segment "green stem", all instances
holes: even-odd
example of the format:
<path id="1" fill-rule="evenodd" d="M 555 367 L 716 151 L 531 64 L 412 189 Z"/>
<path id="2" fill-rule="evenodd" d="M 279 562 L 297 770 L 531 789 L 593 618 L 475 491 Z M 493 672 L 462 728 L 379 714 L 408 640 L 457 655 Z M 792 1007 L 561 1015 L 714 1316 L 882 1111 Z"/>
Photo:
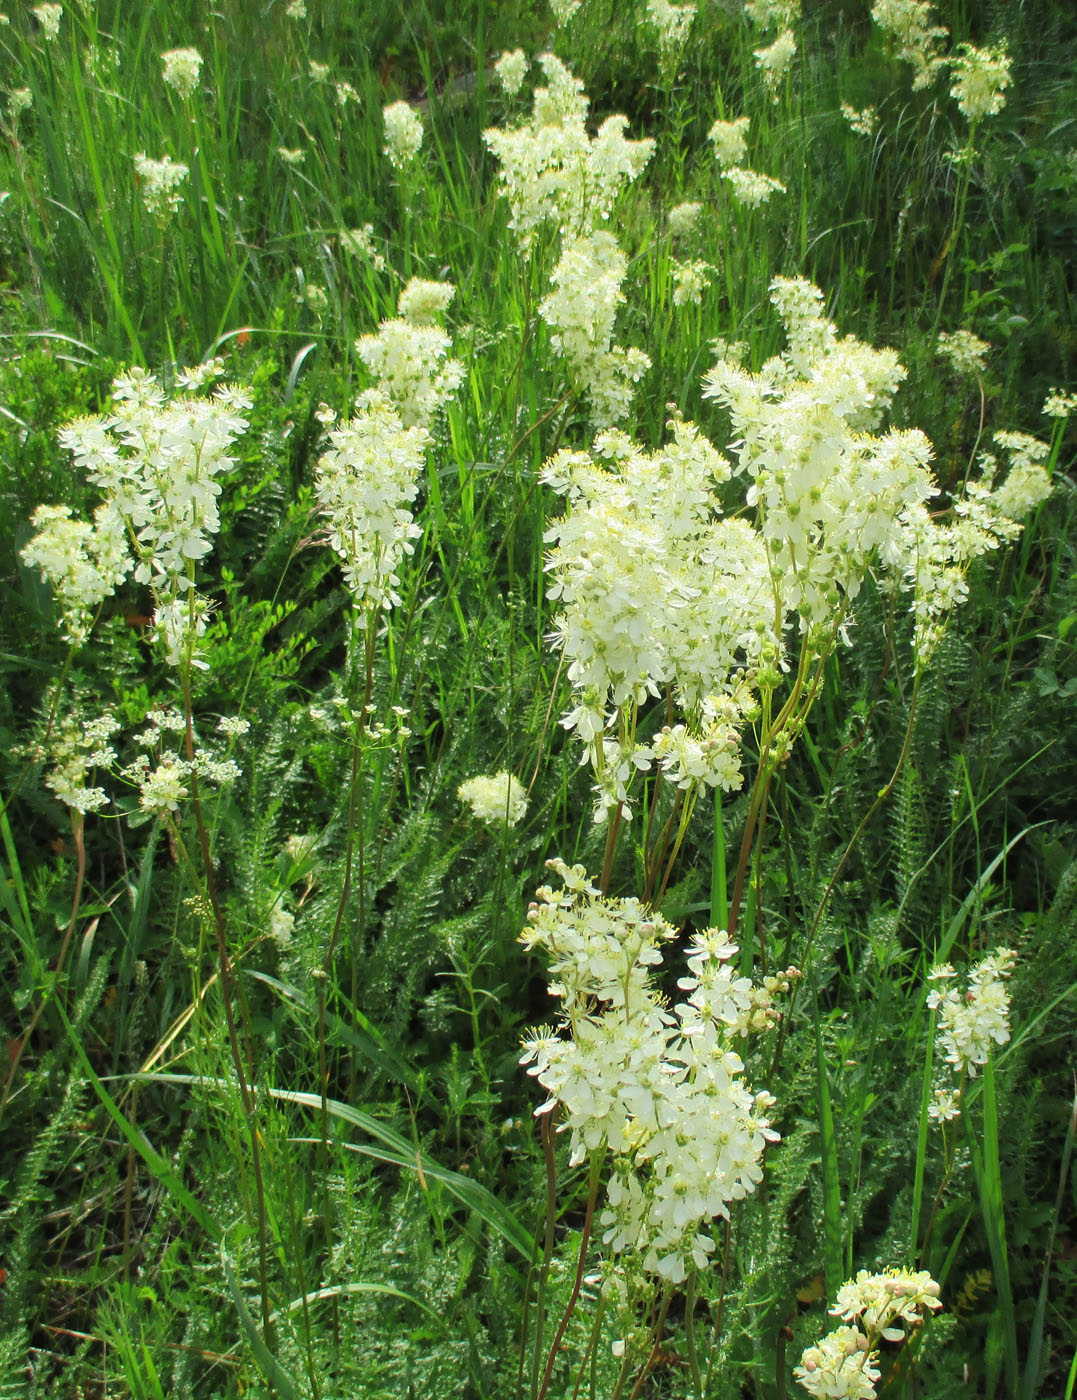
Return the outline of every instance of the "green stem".
<path id="1" fill-rule="evenodd" d="M 570 1296 L 553 1339 L 548 1356 L 538 1400 L 545 1400 L 551 1379 L 559 1347 L 579 1298 L 586 1267 L 587 1253 L 592 1228 L 603 1155 L 596 1151 L 592 1156 L 589 1174 L 587 1202 L 582 1230 L 575 1278 Z"/>

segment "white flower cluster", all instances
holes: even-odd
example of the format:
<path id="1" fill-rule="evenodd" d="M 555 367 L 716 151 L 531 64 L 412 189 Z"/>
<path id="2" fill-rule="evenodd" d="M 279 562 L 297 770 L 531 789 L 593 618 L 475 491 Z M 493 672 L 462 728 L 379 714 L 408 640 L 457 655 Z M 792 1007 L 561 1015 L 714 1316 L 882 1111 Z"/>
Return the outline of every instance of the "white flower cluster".
<path id="1" fill-rule="evenodd" d="M 494 65 L 496 77 L 507 98 L 515 97 L 521 89 L 529 64 L 521 48 L 514 51 L 505 51 Z"/>
<path id="2" fill-rule="evenodd" d="M 986 357 L 992 348 L 989 344 L 965 329 L 960 329 L 952 333 L 940 332 L 938 339 L 937 352 L 938 356 L 947 361 L 956 373 L 977 376 L 984 372 Z"/>
<path id="3" fill-rule="evenodd" d="M 754 51 L 755 62 L 762 75 L 765 88 L 775 102 L 778 100 L 778 87 L 797 51 L 796 43 L 791 30 L 785 29 L 771 45 Z"/>
<path id="4" fill-rule="evenodd" d="M 786 328 L 789 348 L 754 374 L 722 361 L 705 378 L 704 396 L 719 398 L 732 416 L 738 470 L 752 479 L 747 501 L 755 507 L 782 614 L 798 613 L 802 632 L 823 634 L 839 620 L 845 601 L 858 593 L 869 558 L 877 551 L 895 550 L 901 541 L 900 512 L 928 498 L 935 489 L 928 467 L 930 443 L 916 430 L 871 436 L 904 373 L 892 351 L 877 351 L 851 337 L 838 341 L 834 325 L 821 315 L 821 292 L 806 281 L 776 278 L 771 285 L 772 297 Z"/>
<path id="5" fill-rule="evenodd" d="M 104 600 L 113 594 L 131 567 L 123 519 L 110 503 L 97 507 L 92 524 L 73 518 L 70 507 L 42 505 L 36 509 L 31 521 L 37 532 L 21 553 L 22 562 L 40 570 L 51 583 L 60 609 L 65 639 L 77 645 L 85 640 L 95 611 Z"/>
<path id="6" fill-rule="evenodd" d="M 136 367 L 114 381 L 112 413 L 74 421 L 59 433 L 59 441 L 106 498 L 95 514 L 93 527 L 70 520 L 67 508 L 41 507 L 34 519 L 45 526 L 23 551 L 24 560 L 41 568 L 57 591 L 68 637 L 80 641 L 92 611 L 128 573 L 154 591 L 156 628 L 170 663 L 178 665 L 204 631 L 208 605 L 196 594 L 192 575 L 198 560 L 208 555 L 220 523 L 216 501 L 221 489 L 218 478 L 235 467 L 228 449 L 246 429 L 250 399 L 235 389 L 221 388 L 210 398 L 192 392 L 224 368 L 219 360 L 178 376 L 179 392 L 170 399 L 155 377 Z"/>
<path id="7" fill-rule="evenodd" d="M 748 116 L 741 116 L 732 121 L 716 120 L 709 131 L 708 138 L 714 146 L 715 158 L 720 167 L 735 165 L 742 161 L 747 149 L 747 137 L 750 123 Z"/>
<path id="8" fill-rule="evenodd" d="M 754 208 L 767 201 L 773 193 L 785 193 L 785 186 L 774 178 L 739 165 L 746 153 L 749 118 L 742 116 L 732 121 L 717 120 L 710 129 L 707 136 L 713 145 L 715 157 L 723 178 L 729 183 L 737 200 L 747 208 Z"/>
<path id="9" fill-rule="evenodd" d="M 700 304 L 707 281 L 707 275 L 713 270 L 712 265 L 700 260 L 690 260 L 686 262 L 674 262 L 672 268 L 674 287 L 672 298 L 674 306 L 683 306 L 689 304 Z"/>
<path id="10" fill-rule="evenodd" d="M 918 664 L 923 665 L 934 652 L 950 612 L 968 598 L 967 572 L 973 560 L 1017 538 L 1021 530 L 1020 520 L 1051 493 L 1051 481 L 1042 463 L 1050 452 L 1047 444 L 1026 434 L 1001 432 L 994 434 L 994 442 L 1011 458 L 1007 477 L 998 487 L 993 485 L 998 463 L 993 454 L 980 454 L 980 478 L 968 481 L 963 496 L 954 501 L 952 522 L 936 522 L 921 503 L 907 510 L 900 522 L 900 542 L 894 553 L 914 594 L 912 609 L 915 621 L 914 649 Z"/>
<path id="11" fill-rule="evenodd" d="M 654 140 L 630 141 L 623 134 L 628 120 L 619 114 L 608 117 L 592 138 L 585 127 L 589 104 L 578 78 L 553 54 L 544 54 L 538 59 L 548 85 L 535 90 L 531 120 L 510 129 L 487 129 L 483 138 L 500 163 L 499 179 L 512 207 L 511 226 L 526 253 L 537 229 L 549 224 L 569 237 L 586 235 L 609 218 L 615 201 L 625 184 L 639 177 L 653 150 Z"/>
<path id="12" fill-rule="evenodd" d="M 583 0 L 550 0 L 550 8 L 556 25 L 560 28 L 565 26 L 581 6 Z"/>
<path id="13" fill-rule="evenodd" d="M 383 113 L 385 144 L 383 149 L 391 164 L 398 170 L 405 170 L 417 155 L 421 147 L 423 132 L 422 122 L 417 112 L 404 100 L 385 106 Z"/>
<path id="14" fill-rule="evenodd" d="M 873 20 L 887 35 L 898 57 L 914 67 L 913 90 L 920 90 L 930 85 L 946 61 L 939 56 L 940 43 L 950 35 L 946 28 L 932 24 L 931 8 L 927 0 L 875 0 L 871 11 Z"/>
<path id="15" fill-rule="evenodd" d="M 1066 394 L 1062 389 L 1052 389 L 1045 400 L 1041 412 L 1046 416 L 1058 419 L 1066 419 L 1077 410 L 1077 394 Z"/>
<path id="16" fill-rule="evenodd" d="M 733 166 L 722 172 L 722 177 L 730 186 L 738 202 L 749 209 L 753 209 L 768 201 L 772 194 L 787 192 L 784 184 L 775 178 L 750 169 Z"/>
<path id="17" fill-rule="evenodd" d="M 51 42 L 57 38 L 64 7 L 59 3 L 45 3 L 34 7 L 33 12 L 39 21 L 43 35 L 47 42 Z"/>
<path id="18" fill-rule="evenodd" d="M 730 1203 L 752 1192 L 761 1178 L 765 1145 L 778 1139 L 766 1115 L 774 1100 L 766 1092 L 752 1093 L 743 1080 L 744 1064 L 732 1048 L 732 1036 L 750 1014 L 753 985 L 728 965 L 738 949 L 723 932 L 711 929 L 695 937 L 688 952 L 690 975 L 677 981 L 687 998 L 670 1012 L 654 978 L 662 960 L 661 945 L 676 937 L 674 928 L 638 901 L 604 898 L 588 880 L 583 867 L 547 862 L 560 877 L 563 889 L 540 888 L 519 941 L 529 950 L 541 948 L 549 959 L 550 991 L 562 1001 L 558 1027 L 541 1027 L 525 1037 L 522 1061 L 550 1096 L 535 1113 L 548 1113 L 561 1104 L 574 1164 L 607 1147 L 615 1156 L 599 1225 L 604 1243 L 616 1254 L 634 1254 L 645 1271 L 676 1284 L 705 1264 L 716 1246 L 706 1229 L 714 1218 L 728 1218 Z"/>
<path id="19" fill-rule="evenodd" d="M 927 1311 L 940 1309 L 939 1284 L 925 1271 L 914 1272 L 893 1268 L 873 1275 L 864 1270 L 840 1288 L 835 1305 L 829 1309 L 831 1315 L 845 1319 L 845 1323 L 829 1333 L 818 1345 L 807 1348 L 793 1374 L 804 1390 L 817 1397 L 849 1397 L 853 1400 L 873 1400 L 876 1394 L 875 1385 L 881 1374 L 876 1365 L 879 1341 L 902 1341 L 906 1333 L 898 1322 L 917 1328 Z"/>
<path id="20" fill-rule="evenodd" d="M 743 520 L 721 520 L 714 488 L 729 476 L 729 464 L 691 423 L 673 420 L 671 443 L 645 454 L 623 434 L 612 430 L 596 439 L 594 455 L 561 451 L 545 466 L 543 480 L 569 499 L 566 514 L 547 529 L 549 596 L 560 603 L 552 639 L 563 648 L 575 704 L 561 722 L 581 739 L 598 782 L 596 820 L 618 803 L 629 818 L 629 789 L 635 776 L 658 759 L 680 787 L 705 782 L 711 786 L 740 787 L 735 730 L 750 702 L 751 681 L 761 666 L 775 664 L 780 644 L 774 634 L 774 605 L 763 539 Z M 636 707 L 671 686 L 687 722 L 662 731 L 649 747 L 635 740 Z"/>
<path id="21" fill-rule="evenodd" d="M 873 105 L 860 110 L 853 108 L 851 104 L 843 101 L 840 105 L 841 114 L 851 130 L 856 134 L 868 137 L 873 136 L 877 123 L 877 112 Z"/>
<path id="22" fill-rule="evenodd" d="M 428 428 L 462 382 L 465 372 L 461 362 L 447 356 L 451 346 L 451 338 L 440 326 L 405 318 L 403 314 L 399 318 L 382 322 L 376 335 L 365 335 L 354 343 L 357 353 L 375 380 L 379 392 L 391 402 L 405 427 L 418 426 Z M 400 298 L 406 309 L 430 312 L 444 291 L 435 298 L 420 290 L 410 293 L 406 287 Z M 451 284 L 436 284 L 447 288 Z"/>
<path id="23" fill-rule="evenodd" d="M 1016 960 L 1016 953 L 1010 948 L 1002 948 L 981 960 L 969 973 L 967 989 L 963 993 L 955 987 L 931 989 L 927 997 L 927 1005 L 938 1013 L 938 1043 L 946 1061 L 960 1077 L 967 1074 L 973 1077 L 988 1060 L 992 1044 L 1005 1044 L 1010 1038 L 1009 1013 L 1009 996 L 1004 983 L 1011 976 Z M 931 980 L 941 984 L 952 981 L 956 975 L 951 964 L 942 964 L 930 974 Z"/>
<path id="24" fill-rule="evenodd" d="M 456 289 L 453 283 L 411 278 L 400 294 L 398 300 L 398 316 L 414 325 L 431 325 L 445 312 L 452 301 Z"/>
<path id="25" fill-rule="evenodd" d="M 158 219 L 165 220 L 179 209 L 181 201 L 180 187 L 189 174 L 189 167 L 180 162 L 174 162 L 167 155 L 158 160 L 150 158 L 142 151 L 133 157 L 144 205 L 149 213 Z"/>
<path id="26" fill-rule="evenodd" d="M 526 815 L 527 803 L 524 789 L 514 775 L 503 771 L 489 776 L 477 776 L 462 783 L 457 790 L 458 799 L 469 806 L 474 817 L 490 826 L 514 826 Z"/>
<path id="27" fill-rule="evenodd" d="M 990 49 L 978 49 L 967 43 L 961 45 L 958 56 L 951 61 L 954 78 L 951 93 L 966 119 L 973 125 L 985 118 L 1000 112 L 1005 104 L 1004 92 L 1011 84 L 1010 60 L 1001 46 Z"/>
<path id="28" fill-rule="evenodd" d="M 96 770 L 110 770 L 116 762 L 116 752 L 112 745 L 112 736 L 121 726 L 115 716 L 107 712 L 99 716 L 88 718 L 82 713 L 69 713 L 59 720 L 46 746 L 36 746 L 31 749 L 31 756 L 39 761 L 46 760 L 53 766 L 45 779 L 45 784 L 59 800 L 74 811 L 84 814 L 99 810 L 110 800 L 102 787 L 89 785 L 89 779 Z"/>
<path id="29" fill-rule="evenodd" d="M 190 47 L 170 50 L 161 54 L 163 66 L 163 81 L 184 99 L 189 98 L 196 90 L 203 61 L 198 51 Z"/>
<path id="30" fill-rule="evenodd" d="M 632 386 L 650 369 L 650 359 L 642 350 L 612 345 L 617 308 L 624 298 L 621 288 L 628 262 L 612 233 L 602 230 L 568 241 L 551 278 L 555 289 L 540 303 L 539 313 L 551 328 L 553 347 L 565 358 L 573 384 L 590 398 L 594 426 L 601 428 L 621 420 L 631 407 Z"/>
<path id="31" fill-rule="evenodd" d="M 745 0 L 743 8 L 745 14 L 754 25 L 765 30 L 773 28 L 787 28 L 799 17 L 801 5 L 800 0 Z"/>
<path id="32" fill-rule="evenodd" d="M 367 613 L 398 605 L 398 570 L 405 556 L 413 551 L 412 541 L 422 532 L 413 519 L 411 509 L 430 438 L 423 426 L 407 426 L 388 399 L 376 390 L 361 396 L 354 417 L 330 433 L 330 449 L 319 458 L 315 472 L 315 491 L 320 508 L 327 519 L 327 541 L 343 562 L 343 570 L 357 610 Z"/>
<path id="33" fill-rule="evenodd" d="M 697 202 L 684 202 L 671 208 L 668 215 L 668 225 L 670 236 L 675 239 L 684 238 L 694 232 L 697 227 L 702 210 L 702 205 Z"/>
<path id="34" fill-rule="evenodd" d="M 686 44 L 697 10 L 695 4 L 674 4 L 667 0 L 647 0 L 646 9 L 647 16 L 657 33 L 660 54 L 665 65 L 675 64 Z"/>

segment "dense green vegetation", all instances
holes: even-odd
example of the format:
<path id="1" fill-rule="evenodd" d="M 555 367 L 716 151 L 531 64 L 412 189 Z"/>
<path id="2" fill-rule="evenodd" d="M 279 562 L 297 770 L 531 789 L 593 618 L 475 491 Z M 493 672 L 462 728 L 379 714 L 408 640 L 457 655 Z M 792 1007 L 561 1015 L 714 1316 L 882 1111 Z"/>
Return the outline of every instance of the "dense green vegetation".
<path id="1" fill-rule="evenodd" d="M 1077 17 L 1063 0 L 936 5 L 919 40 L 895 38 L 860 0 L 785 6 L 698 0 L 698 14 L 605 0 L 546 7 L 277 0 L 72 0 L 11 11 L 0 26 L 0 669 L 0 1015 L 0 1396 L 466 1398 L 786 1397 L 814 1384 L 801 1356 L 839 1322 L 826 1311 L 857 1271 L 927 1270 L 940 1288 L 893 1340 L 866 1324 L 881 1395 L 1033 1399 L 1077 1394 L 1074 991 L 1077 986 L 1077 575 L 1073 430 L 1058 407 L 1076 381 Z M 535 1025 L 564 1015 L 579 1041 L 618 1009 L 619 986 L 652 1010 L 633 1067 L 665 1035 L 659 1088 L 551 1087 Z M 594 883 L 550 918 L 671 930 L 662 964 L 616 972 L 520 945 L 530 903 L 562 859 Z M 654 1221 L 663 1171 L 683 1204 L 767 1118 L 774 1137 L 699 1225 L 707 1245 L 623 1249 L 608 1183 L 640 1182 Z M 691 941 L 711 928 L 736 938 L 729 1015 L 688 1010 Z M 664 1121 L 705 1075 L 695 1047 L 716 1043 L 729 1081 L 774 1096 L 722 1118 Z M 953 1047 L 986 957 L 996 1035 L 974 1055 Z M 511 164 L 528 122 L 546 182 Z M 531 65 L 516 94 L 496 61 L 519 47 Z M 970 87 L 985 71 L 1010 78 L 983 111 Z M 758 203 L 735 166 L 781 183 Z"/>

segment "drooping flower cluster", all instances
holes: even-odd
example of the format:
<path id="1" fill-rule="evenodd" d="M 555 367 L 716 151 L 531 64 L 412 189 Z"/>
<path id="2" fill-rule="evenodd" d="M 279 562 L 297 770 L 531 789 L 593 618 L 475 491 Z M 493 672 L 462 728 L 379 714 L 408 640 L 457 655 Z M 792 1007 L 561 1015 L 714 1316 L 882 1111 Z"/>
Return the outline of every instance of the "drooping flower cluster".
<path id="1" fill-rule="evenodd" d="M 797 612 L 804 633 L 833 626 L 846 599 L 857 594 L 870 556 L 896 541 L 901 510 L 930 496 L 935 488 L 927 468 L 931 446 L 919 431 L 892 432 L 879 438 L 870 435 L 903 375 L 893 351 L 877 351 L 851 337 L 838 341 L 834 325 L 821 315 L 821 293 L 805 281 L 776 278 L 771 295 L 786 328 L 789 348 L 754 374 L 722 361 L 705 378 L 705 397 L 719 398 L 732 416 L 738 470 L 752 479 L 748 500 L 755 506 L 782 613 Z"/>
<path id="2" fill-rule="evenodd" d="M 180 187 L 189 174 L 189 167 L 180 162 L 174 162 L 167 155 L 159 160 L 150 159 L 143 151 L 134 156 L 135 166 L 143 202 L 148 212 L 158 219 L 165 220 L 179 209 L 181 201 Z"/>
<path id="3" fill-rule="evenodd" d="M 537 230 L 545 225 L 561 231 L 567 237 L 586 235 L 608 220 L 616 198 L 627 183 L 637 178 L 647 164 L 654 146 L 653 140 L 632 141 L 625 138 L 626 118 L 617 114 L 606 118 L 592 138 L 585 127 L 589 104 L 579 79 L 553 54 L 543 54 L 538 61 L 548 84 L 535 90 L 531 120 L 510 129 L 487 129 L 483 138 L 500 163 L 499 181 L 512 206 L 511 226 L 526 253 Z"/>
<path id="4" fill-rule="evenodd" d="M 750 122 L 748 116 L 741 116 L 732 121 L 716 120 L 707 134 L 714 148 L 715 158 L 721 168 L 739 164 L 743 159 L 747 149 L 747 139 Z"/>
<path id="5" fill-rule="evenodd" d="M 817 1397 L 849 1397 L 853 1400 L 873 1400 L 876 1394 L 875 1383 L 880 1377 L 878 1343 L 883 1340 L 894 1342 L 904 1340 L 905 1332 L 898 1322 L 912 1328 L 919 1327 L 926 1312 L 940 1309 L 939 1286 L 927 1271 L 912 1272 L 895 1267 L 873 1275 L 864 1270 L 840 1288 L 835 1305 L 829 1309 L 831 1315 L 844 1319 L 844 1323 L 802 1354 L 801 1362 L 793 1374 L 804 1390 Z"/>
<path id="6" fill-rule="evenodd" d="M 198 51 L 190 46 L 167 51 L 161 54 L 163 66 L 163 81 L 183 99 L 189 98 L 196 90 L 203 61 Z"/>
<path id="7" fill-rule="evenodd" d="M 124 779 L 138 789 L 139 809 L 129 819 L 134 826 L 152 819 L 169 821 L 191 794 L 192 784 L 226 786 L 238 780 L 241 771 L 235 760 L 201 740 L 192 725 L 193 758 L 184 753 L 188 721 L 183 713 L 174 709 L 153 709 L 146 714 L 147 729 L 134 737 L 140 752 L 122 772 Z M 244 728 L 244 722 L 235 717 L 229 717 L 232 723 L 221 731 L 232 742 Z"/>
<path id="8" fill-rule="evenodd" d="M 557 1027 L 541 1027 L 525 1037 L 522 1062 L 550 1095 L 537 1114 L 561 1108 L 574 1163 L 608 1147 L 614 1158 L 599 1226 L 604 1243 L 616 1254 L 632 1253 L 646 1271 L 677 1284 L 693 1269 L 705 1266 L 716 1245 L 707 1230 L 714 1218 L 728 1218 L 730 1204 L 753 1191 L 761 1178 L 765 1145 L 777 1140 L 766 1115 L 774 1100 L 764 1092 L 753 1093 L 744 1082 L 744 1064 L 732 1047 L 734 1035 L 752 1028 L 754 986 L 730 967 L 737 948 L 724 933 L 710 928 L 694 938 L 688 949 L 689 975 L 678 980 L 686 999 L 670 1011 L 655 982 L 664 944 L 676 936 L 673 927 L 635 899 L 607 899 L 589 882 L 583 867 L 550 861 L 564 888 L 540 888 L 519 941 L 529 950 L 540 948 L 549 960 L 551 991 L 562 1003 Z"/>
<path id="9" fill-rule="evenodd" d="M 477 776 L 462 783 L 457 790 L 459 800 L 468 805 L 474 817 L 488 825 L 494 826 L 507 825 L 513 827 L 526 815 L 527 801 L 523 787 L 513 774 L 503 771 L 490 776 Z"/>
<path id="10" fill-rule="evenodd" d="M 965 329 L 960 329 L 952 333 L 940 332 L 937 347 L 937 354 L 948 362 L 956 373 L 977 376 L 984 372 L 986 357 L 991 348 L 989 344 Z"/>
<path id="11" fill-rule="evenodd" d="M 784 29 L 790 27 L 799 16 L 801 7 L 801 0 L 745 0 L 743 8 L 746 16 L 757 27 L 765 30 L 775 28 Z"/>
<path id="12" fill-rule="evenodd" d="M 887 35 L 897 57 L 914 67 L 913 90 L 920 90 L 930 85 L 945 65 L 945 59 L 940 56 L 940 43 L 950 35 L 946 28 L 932 23 L 931 8 L 928 0 L 875 0 L 871 11 L 873 19 Z"/>
<path id="13" fill-rule="evenodd" d="M 24 563 L 40 570 L 51 583 L 60 610 L 65 640 L 77 644 L 85 640 L 95 611 L 113 593 L 132 567 L 123 520 L 110 503 L 97 507 L 92 524 L 73 518 L 70 507 L 42 505 L 37 508 L 32 518 L 36 533 L 20 555 Z"/>
<path id="14" fill-rule="evenodd" d="M 411 278 L 398 297 L 398 315 L 415 325 L 433 324 L 448 308 L 455 293 L 455 286 L 451 283 Z"/>
<path id="15" fill-rule="evenodd" d="M 23 559 L 41 569 L 56 589 L 68 638 L 81 641 L 92 611 L 129 574 L 152 589 L 155 602 L 155 628 L 171 665 L 195 658 L 194 647 L 205 629 L 208 606 L 195 590 L 194 573 L 198 561 L 209 553 L 220 524 L 217 502 L 221 478 L 236 466 L 229 449 L 246 429 L 250 399 L 233 388 L 220 388 L 209 398 L 196 393 L 206 380 L 220 374 L 223 365 L 218 360 L 179 375 L 177 393 L 170 396 L 154 376 L 136 368 L 114 380 L 112 413 L 75 421 L 59 433 L 60 442 L 105 497 L 91 527 L 71 520 L 66 508 L 40 507 L 34 521 L 45 526 L 24 550 Z"/>
<path id="16" fill-rule="evenodd" d="M 658 758 L 682 787 L 686 778 L 729 789 L 741 785 L 734 733 L 744 710 L 751 707 L 751 679 L 761 666 L 777 662 L 780 642 L 774 635 L 774 606 L 763 539 L 743 520 L 720 520 L 715 488 L 729 476 L 729 464 L 691 424 L 674 419 L 671 443 L 652 453 L 643 452 L 619 431 L 599 435 L 592 454 L 562 451 L 546 464 L 543 481 L 568 498 L 567 513 L 548 528 L 550 597 L 559 603 L 553 638 L 563 649 L 575 704 L 561 722 L 581 739 L 598 783 L 596 819 L 618 803 L 629 817 L 628 791 L 634 777 Z M 647 746 L 636 739 L 637 707 L 669 686 L 686 718 L 684 730 L 669 724 Z"/>
<path id="17" fill-rule="evenodd" d="M 951 521 L 934 520 L 925 503 L 939 490 L 929 469 L 932 448 L 916 429 L 875 434 L 904 372 L 892 350 L 876 350 L 850 337 L 838 340 L 834 325 L 821 314 L 821 293 L 806 281 L 777 278 L 772 284 L 772 298 L 785 325 L 789 347 L 754 375 L 725 360 L 706 376 L 704 397 L 718 397 L 733 420 L 737 469 L 752 479 L 747 501 L 756 507 L 782 611 L 798 613 L 802 632 L 812 635 L 839 624 L 845 601 L 856 596 L 870 558 L 876 557 L 913 591 L 914 649 L 920 666 L 929 658 L 950 610 L 967 596 L 966 574 L 971 560 L 1020 533 L 1019 519 L 1051 490 L 1043 465 L 1048 446 L 1024 435 L 996 434 L 995 442 L 1013 458 L 1009 478 L 995 488 L 996 459 L 985 453 L 980 474 L 954 502 Z"/>
<path id="18" fill-rule="evenodd" d="M 354 417 L 330 433 L 330 448 L 318 460 L 315 472 L 315 491 L 320 508 L 327 519 L 327 541 L 343 562 L 343 571 L 356 608 L 366 615 L 398 605 L 399 566 L 413 550 L 412 541 L 421 534 L 411 511 L 430 438 L 424 427 L 406 424 L 385 395 L 375 390 L 360 396 Z"/>
<path id="19" fill-rule="evenodd" d="M 384 107 L 383 118 L 385 141 L 384 152 L 393 166 L 400 171 L 406 169 L 417 155 L 421 147 L 423 132 L 422 121 L 418 114 L 407 102 L 399 101 Z"/>

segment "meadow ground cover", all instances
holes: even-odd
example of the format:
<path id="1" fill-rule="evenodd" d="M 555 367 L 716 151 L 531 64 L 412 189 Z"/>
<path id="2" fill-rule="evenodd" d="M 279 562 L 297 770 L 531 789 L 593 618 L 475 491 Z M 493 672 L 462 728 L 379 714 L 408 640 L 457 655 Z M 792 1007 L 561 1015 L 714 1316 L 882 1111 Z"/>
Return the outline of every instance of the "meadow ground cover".
<path id="1" fill-rule="evenodd" d="M 460 6 L 73 0 L 0 15 L 0 426 L 4 604 L 0 617 L 0 902 L 5 1050 L 0 1070 L 0 1396 L 516 1400 L 823 1396 L 1054 1397 L 1077 1391 L 1074 991 L 1077 986 L 1074 439 L 1077 21 L 1066 5 L 777 0 Z"/>

